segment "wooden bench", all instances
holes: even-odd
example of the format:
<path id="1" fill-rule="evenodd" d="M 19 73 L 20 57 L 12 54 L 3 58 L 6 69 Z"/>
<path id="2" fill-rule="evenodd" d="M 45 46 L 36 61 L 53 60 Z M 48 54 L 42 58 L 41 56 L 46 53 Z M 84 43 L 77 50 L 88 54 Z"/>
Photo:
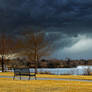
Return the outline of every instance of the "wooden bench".
<path id="1" fill-rule="evenodd" d="M 14 68 L 14 75 L 13 80 L 14 80 L 16 76 L 20 76 L 20 80 L 21 80 L 21 76 L 29 76 L 28 80 L 29 79 L 30 81 L 30 77 L 33 76 L 35 77 L 35 81 L 36 79 L 36 73 L 34 72 L 30 72 L 30 69 L 28 68 Z"/>

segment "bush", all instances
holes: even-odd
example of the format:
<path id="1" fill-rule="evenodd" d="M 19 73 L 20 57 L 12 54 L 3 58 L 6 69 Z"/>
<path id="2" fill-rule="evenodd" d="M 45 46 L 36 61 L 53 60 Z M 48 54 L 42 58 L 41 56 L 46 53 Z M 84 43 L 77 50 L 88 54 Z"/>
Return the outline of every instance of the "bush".
<path id="1" fill-rule="evenodd" d="M 40 71 L 39 74 L 53 74 L 51 72 L 47 71 Z"/>

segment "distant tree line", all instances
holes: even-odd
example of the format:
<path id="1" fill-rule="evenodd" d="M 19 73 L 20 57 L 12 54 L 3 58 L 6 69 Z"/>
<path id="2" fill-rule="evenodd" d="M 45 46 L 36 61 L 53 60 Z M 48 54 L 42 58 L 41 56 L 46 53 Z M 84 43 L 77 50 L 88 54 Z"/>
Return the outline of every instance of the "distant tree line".
<path id="1" fill-rule="evenodd" d="M 39 61 L 38 62 L 38 68 L 74 68 L 81 65 L 92 65 L 92 60 L 82 60 L 84 59 L 78 60 L 63 60 L 51 59 L 49 60 L 43 59 Z M 18 58 L 14 60 L 7 60 L 5 61 L 5 65 L 7 65 L 9 67 L 14 67 L 14 65 L 19 66 L 19 65 L 22 66 L 26 66 L 31 68 L 35 68 L 35 62 L 33 61 L 27 60 L 29 59 L 21 58 L 23 59 Z"/>
<path id="2" fill-rule="evenodd" d="M 39 66 L 37 67 L 42 68 L 74 68 L 81 65 L 92 65 L 92 60 L 82 60 L 84 59 L 78 60 L 60 60 L 54 59 L 48 60 L 42 59 L 44 60 L 39 61 Z"/>

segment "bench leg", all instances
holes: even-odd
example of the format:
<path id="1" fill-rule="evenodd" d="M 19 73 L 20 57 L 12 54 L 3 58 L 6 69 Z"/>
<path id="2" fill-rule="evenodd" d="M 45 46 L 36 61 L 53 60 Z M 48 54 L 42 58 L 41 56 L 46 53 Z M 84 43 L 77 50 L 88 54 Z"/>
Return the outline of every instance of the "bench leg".
<path id="1" fill-rule="evenodd" d="M 20 76 L 20 81 L 21 79 L 21 74 Z"/>
<path id="2" fill-rule="evenodd" d="M 37 80 L 36 75 L 35 76 L 35 80 Z"/>
<path id="3" fill-rule="evenodd" d="M 14 74 L 13 81 L 15 79 L 15 75 Z"/>
<path id="4" fill-rule="evenodd" d="M 29 79 L 30 81 L 30 77 L 29 75 Z"/>

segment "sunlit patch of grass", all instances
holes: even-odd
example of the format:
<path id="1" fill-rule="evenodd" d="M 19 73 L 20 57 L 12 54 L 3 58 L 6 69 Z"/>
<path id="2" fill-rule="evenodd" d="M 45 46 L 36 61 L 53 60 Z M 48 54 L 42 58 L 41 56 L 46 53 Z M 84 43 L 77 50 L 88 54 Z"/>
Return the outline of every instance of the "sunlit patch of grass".
<path id="1" fill-rule="evenodd" d="M 92 82 L 87 82 L 73 81 L 63 81 L 59 80 L 61 81 L 53 80 L 14 80 L 6 78 L 0 78 L 0 92 L 92 92 Z"/>
<path id="2" fill-rule="evenodd" d="M 13 76 L 15 74 L 12 72 L 0 72 L 0 76 Z"/>

